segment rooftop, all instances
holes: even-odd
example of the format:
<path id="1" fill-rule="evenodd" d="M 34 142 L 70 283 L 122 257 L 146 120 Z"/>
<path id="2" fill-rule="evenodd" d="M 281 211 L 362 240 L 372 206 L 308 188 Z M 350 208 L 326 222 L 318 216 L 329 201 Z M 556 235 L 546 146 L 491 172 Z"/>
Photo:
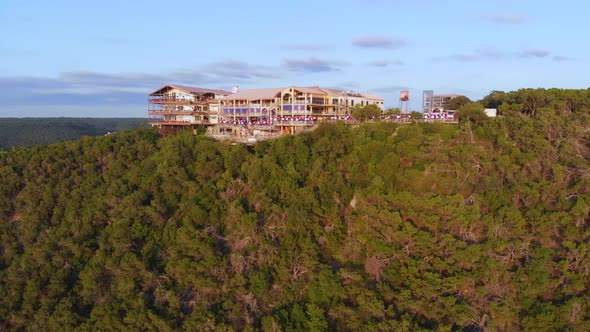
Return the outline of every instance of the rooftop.
<path id="1" fill-rule="evenodd" d="M 224 97 L 224 100 L 250 100 L 269 99 L 273 99 L 277 97 L 277 95 L 285 88 L 263 88 L 259 89 L 249 89 L 241 90 L 237 92 Z"/>
<path id="2" fill-rule="evenodd" d="M 158 95 L 164 93 L 169 90 L 173 89 L 177 89 L 188 93 L 195 94 L 199 94 L 212 93 L 218 95 L 222 95 L 226 96 L 232 93 L 227 91 L 222 90 L 202 88 L 196 87 L 192 87 L 180 85 L 166 85 L 158 89 L 150 94 L 150 96 L 154 95 Z"/>

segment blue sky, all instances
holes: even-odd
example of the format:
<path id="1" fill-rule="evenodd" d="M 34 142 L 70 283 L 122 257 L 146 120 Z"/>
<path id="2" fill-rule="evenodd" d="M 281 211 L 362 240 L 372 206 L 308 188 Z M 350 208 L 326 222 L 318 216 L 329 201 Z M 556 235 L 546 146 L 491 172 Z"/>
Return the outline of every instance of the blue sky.
<path id="1" fill-rule="evenodd" d="M 432 89 L 437 93 L 459 93 L 477 101 L 493 90 L 509 91 L 524 88 L 589 88 L 590 46 L 588 41 L 590 2 L 583 0 L 557 2 L 524 0 L 469 1 L 463 0 L 420 0 L 262 1 L 132 1 L 0 0 L 0 7 L 0 99 L 0 117 L 68 116 L 83 117 L 146 117 L 147 94 L 168 83 L 230 90 L 235 83 L 242 89 L 296 85 L 325 87 L 370 92 L 383 96 L 387 107 L 398 107 L 399 90 L 410 89 L 410 109 L 420 109 L 422 90 Z"/>

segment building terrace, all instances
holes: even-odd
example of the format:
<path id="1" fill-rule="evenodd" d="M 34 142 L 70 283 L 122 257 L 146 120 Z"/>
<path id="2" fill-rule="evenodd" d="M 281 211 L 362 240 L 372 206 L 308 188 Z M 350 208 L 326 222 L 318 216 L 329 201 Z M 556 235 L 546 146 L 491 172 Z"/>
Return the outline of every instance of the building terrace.
<path id="1" fill-rule="evenodd" d="M 287 134 L 292 134 L 312 130 L 318 123 L 342 121 L 350 125 L 359 125 L 358 121 L 352 118 L 352 111 L 358 106 L 375 105 L 384 111 L 384 101 L 382 97 L 364 92 L 345 91 L 314 86 L 308 87 L 289 86 L 285 87 L 238 90 L 236 86 L 232 92 L 222 90 L 174 85 L 165 85 L 148 95 L 148 106 L 149 124 L 159 128 L 163 134 L 189 128 L 196 131 L 197 127 L 206 127 L 208 135 L 217 139 L 229 139 L 233 141 L 250 143 Z M 406 124 L 414 122 L 439 122 L 456 125 L 457 120 L 452 112 L 441 112 L 433 114 L 425 112 L 422 119 L 412 119 L 409 113 L 395 116 L 381 116 L 382 121 Z M 457 95 L 437 95 L 435 99 L 431 94 L 428 101 L 429 106 L 436 102 L 446 102 Z"/>
<path id="2" fill-rule="evenodd" d="M 250 135 L 262 133 L 266 136 L 277 134 L 298 132 L 311 129 L 317 122 L 327 121 L 335 117 L 350 115 L 354 106 L 376 105 L 383 110 L 383 98 L 371 94 L 323 88 L 317 86 L 307 87 L 299 87 L 293 86 L 277 88 L 251 89 L 231 92 L 220 90 L 191 87 L 179 85 L 167 85 L 148 95 L 148 111 L 151 126 L 156 126 L 166 132 L 185 127 L 194 128 L 207 125 L 210 135 Z"/>

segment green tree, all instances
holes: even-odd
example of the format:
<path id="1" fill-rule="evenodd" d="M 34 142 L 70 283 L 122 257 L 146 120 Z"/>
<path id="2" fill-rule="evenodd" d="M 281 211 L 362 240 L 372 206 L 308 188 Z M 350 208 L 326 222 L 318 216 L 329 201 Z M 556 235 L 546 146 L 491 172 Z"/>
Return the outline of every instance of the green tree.
<path id="1" fill-rule="evenodd" d="M 458 110 L 463 106 L 467 104 L 472 102 L 468 97 L 461 95 L 460 95 L 449 100 L 445 105 L 445 110 Z"/>
<path id="2" fill-rule="evenodd" d="M 501 91 L 492 91 L 481 100 L 481 104 L 486 108 L 494 108 L 499 109 L 507 95 L 505 92 Z"/>
<path id="3" fill-rule="evenodd" d="M 364 122 L 368 120 L 379 120 L 381 115 L 382 111 L 378 106 L 374 104 L 369 104 L 371 105 L 366 105 L 362 107 L 355 107 L 355 108 L 352 114 L 353 118 L 354 118 L 362 122 Z"/>
<path id="4" fill-rule="evenodd" d="M 475 102 L 465 103 L 458 111 L 457 114 L 459 120 L 464 122 L 468 122 L 473 124 L 478 125 L 484 122 L 488 119 L 487 115 L 485 114 L 483 106 L 479 103 Z"/>
<path id="5" fill-rule="evenodd" d="M 502 94 L 503 116 L 487 122 L 477 104 L 464 104 L 460 126 L 416 122 L 401 126 L 389 123 L 350 125 L 343 123 L 319 125 L 315 131 L 256 143 L 254 147 L 235 146 L 190 133 L 160 137 L 154 129 L 141 129 L 40 147 L 12 149 L 0 157 L 0 330 L 240 330 L 290 331 L 311 330 L 396 330 L 405 331 L 456 330 L 588 330 L 589 267 L 588 222 L 590 196 L 588 132 L 590 125 L 590 90 L 525 89 Z"/>
<path id="6" fill-rule="evenodd" d="M 325 318 L 323 310 L 319 307 L 312 303 L 308 303 L 306 307 L 306 313 L 308 317 L 308 321 L 306 322 L 306 326 L 309 331 L 326 331 L 328 328 L 328 323 Z"/>
<path id="7" fill-rule="evenodd" d="M 384 111 L 383 115 L 394 115 L 401 114 L 402 112 L 400 108 L 389 108 Z"/>
<path id="8" fill-rule="evenodd" d="M 423 115 L 421 112 L 413 111 L 411 113 L 411 118 L 415 120 L 417 120 L 422 119 Z"/>

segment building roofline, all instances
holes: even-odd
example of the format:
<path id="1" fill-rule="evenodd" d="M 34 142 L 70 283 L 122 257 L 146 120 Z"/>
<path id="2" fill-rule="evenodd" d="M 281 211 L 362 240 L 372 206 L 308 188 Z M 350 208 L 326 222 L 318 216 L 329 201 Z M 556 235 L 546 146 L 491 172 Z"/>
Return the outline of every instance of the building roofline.
<path id="1" fill-rule="evenodd" d="M 188 93 L 200 93 L 198 94 L 210 93 L 227 96 L 228 95 L 232 94 L 232 92 L 227 91 L 223 90 L 203 88 L 186 86 L 182 85 L 172 84 L 166 84 L 149 94 L 150 96 L 155 94 L 160 91 L 168 87 L 169 87 L 184 91 Z"/>

